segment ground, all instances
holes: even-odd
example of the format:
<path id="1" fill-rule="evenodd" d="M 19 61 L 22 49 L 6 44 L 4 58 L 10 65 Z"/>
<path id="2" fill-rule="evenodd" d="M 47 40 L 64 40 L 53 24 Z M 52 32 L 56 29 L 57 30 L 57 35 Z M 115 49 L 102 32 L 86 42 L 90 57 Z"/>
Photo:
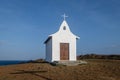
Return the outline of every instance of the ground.
<path id="1" fill-rule="evenodd" d="M 21 64 L 13 65 L 4 66 L 0 66 L 0 80 L 120 80 L 120 60 L 112 60 L 94 59 L 90 60 L 91 59 L 87 60 L 84 60 L 88 62 L 88 64 L 81 65 L 75 66 L 53 66 L 47 63 L 34 62 Z"/>

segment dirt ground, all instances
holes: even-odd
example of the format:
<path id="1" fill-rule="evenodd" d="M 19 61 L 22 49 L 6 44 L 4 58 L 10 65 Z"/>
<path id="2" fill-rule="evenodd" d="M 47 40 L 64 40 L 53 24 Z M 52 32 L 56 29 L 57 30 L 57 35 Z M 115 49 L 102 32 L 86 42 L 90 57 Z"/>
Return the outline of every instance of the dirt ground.
<path id="1" fill-rule="evenodd" d="M 92 59 L 94 60 L 84 60 L 88 62 L 88 64 L 81 65 L 75 66 L 53 66 L 47 63 L 29 63 L 13 65 L 5 66 L 0 66 L 0 80 L 120 80 L 120 60 L 100 60 L 96 59 L 98 60 Z"/>

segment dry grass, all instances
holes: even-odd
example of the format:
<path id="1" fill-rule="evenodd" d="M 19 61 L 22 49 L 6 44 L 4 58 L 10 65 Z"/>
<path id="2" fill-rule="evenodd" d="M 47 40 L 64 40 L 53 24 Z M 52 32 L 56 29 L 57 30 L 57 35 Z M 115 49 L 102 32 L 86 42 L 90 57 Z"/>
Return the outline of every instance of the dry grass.
<path id="1" fill-rule="evenodd" d="M 53 66 L 47 63 L 30 63 L 14 65 L 4 66 L 0 66 L 0 80 L 120 80 L 120 60 L 85 60 L 89 63 L 85 65 L 71 66 Z"/>

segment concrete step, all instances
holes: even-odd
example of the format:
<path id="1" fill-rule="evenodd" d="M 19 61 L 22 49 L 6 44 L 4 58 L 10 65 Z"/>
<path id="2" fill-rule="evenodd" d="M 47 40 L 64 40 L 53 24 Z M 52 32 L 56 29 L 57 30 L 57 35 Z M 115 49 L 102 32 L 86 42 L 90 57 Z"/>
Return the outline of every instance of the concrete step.
<path id="1" fill-rule="evenodd" d="M 75 66 L 81 64 L 87 64 L 87 62 L 85 61 L 80 60 L 78 61 L 56 61 L 52 62 L 52 64 L 57 65 L 62 65 L 71 66 Z"/>

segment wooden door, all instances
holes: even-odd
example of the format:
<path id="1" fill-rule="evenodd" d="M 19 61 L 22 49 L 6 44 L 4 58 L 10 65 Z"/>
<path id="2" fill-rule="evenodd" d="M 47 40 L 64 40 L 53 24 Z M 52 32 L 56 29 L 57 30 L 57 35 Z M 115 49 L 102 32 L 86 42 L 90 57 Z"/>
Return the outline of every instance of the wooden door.
<path id="1" fill-rule="evenodd" d="M 69 43 L 60 43 L 60 60 L 69 60 Z"/>

